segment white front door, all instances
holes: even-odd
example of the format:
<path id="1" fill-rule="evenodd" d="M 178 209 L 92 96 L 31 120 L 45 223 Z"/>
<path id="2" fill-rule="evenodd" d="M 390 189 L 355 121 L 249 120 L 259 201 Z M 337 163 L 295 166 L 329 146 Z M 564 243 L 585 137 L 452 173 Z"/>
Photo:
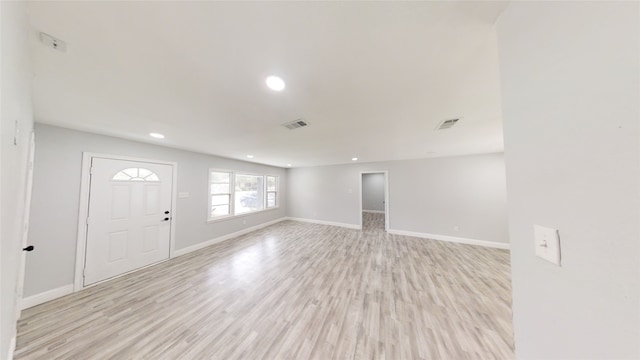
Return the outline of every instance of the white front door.
<path id="1" fill-rule="evenodd" d="M 110 159 L 94 157 L 91 164 L 91 170 L 84 280 L 86 286 L 169 258 L 171 229 L 173 166 L 164 164 Z"/>

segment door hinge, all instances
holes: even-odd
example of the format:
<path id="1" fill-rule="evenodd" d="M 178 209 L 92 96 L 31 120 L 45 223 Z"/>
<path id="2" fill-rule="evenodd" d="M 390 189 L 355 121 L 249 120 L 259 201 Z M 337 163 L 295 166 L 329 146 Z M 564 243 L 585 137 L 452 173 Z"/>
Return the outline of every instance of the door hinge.
<path id="1" fill-rule="evenodd" d="M 93 166 L 91 166 L 89 170 L 89 174 L 92 175 L 93 175 Z"/>
<path id="2" fill-rule="evenodd" d="M 86 220 L 86 225 L 89 225 L 89 217 L 87 217 Z"/>
<path id="3" fill-rule="evenodd" d="M 86 268 L 83 268 L 82 274 L 83 278 L 86 277 Z"/>

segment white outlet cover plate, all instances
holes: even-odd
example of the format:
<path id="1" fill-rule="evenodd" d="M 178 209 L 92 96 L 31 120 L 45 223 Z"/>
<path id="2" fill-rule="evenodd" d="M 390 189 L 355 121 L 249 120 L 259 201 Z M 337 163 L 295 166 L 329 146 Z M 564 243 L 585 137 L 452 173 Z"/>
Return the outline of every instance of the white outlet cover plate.
<path id="1" fill-rule="evenodd" d="M 557 229 L 548 228 L 538 225 L 534 225 L 535 248 L 536 256 L 546 260 L 560 267 L 560 262 L 561 258 L 559 233 Z"/>

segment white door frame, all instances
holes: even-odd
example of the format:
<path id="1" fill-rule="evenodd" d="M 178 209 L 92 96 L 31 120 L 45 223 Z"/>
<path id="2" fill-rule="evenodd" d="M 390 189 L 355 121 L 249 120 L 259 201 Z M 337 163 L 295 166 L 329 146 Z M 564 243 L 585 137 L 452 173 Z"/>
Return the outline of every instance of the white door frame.
<path id="1" fill-rule="evenodd" d="M 384 174 L 385 182 L 385 195 L 384 193 L 385 201 L 385 231 L 388 232 L 389 230 L 389 178 L 387 170 L 382 170 L 380 171 L 361 171 L 359 177 L 359 208 L 360 228 L 362 229 L 363 225 L 362 212 L 363 214 L 362 203 L 362 179 L 363 175 L 368 174 L 376 174 L 380 173 Z"/>
<path id="2" fill-rule="evenodd" d="M 83 275 L 85 264 L 85 257 L 87 234 L 87 221 L 89 205 L 90 179 L 90 171 L 93 158 L 100 158 L 129 161 L 143 162 L 167 165 L 173 166 L 171 219 L 170 220 L 171 227 L 170 238 L 170 248 L 169 259 L 174 258 L 175 246 L 175 223 L 177 208 L 177 163 L 173 162 L 125 156 L 103 154 L 88 152 L 83 152 L 82 161 L 82 168 L 78 223 L 74 286 L 74 292 L 87 288 L 118 277 L 118 276 L 86 286 L 84 286 Z"/>
<path id="3" fill-rule="evenodd" d="M 33 183 L 33 174 L 35 154 L 35 133 L 32 129 L 30 136 L 28 159 L 26 173 L 25 202 L 23 218 L 22 241 L 20 249 L 23 249 L 27 246 L 30 220 L 30 213 L 32 193 Z M 16 294 L 17 300 L 16 305 L 16 318 L 19 319 L 21 317 L 23 293 L 24 293 L 24 285 L 26 265 L 26 252 L 22 251 L 20 258 L 19 270 L 16 288 Z"/>

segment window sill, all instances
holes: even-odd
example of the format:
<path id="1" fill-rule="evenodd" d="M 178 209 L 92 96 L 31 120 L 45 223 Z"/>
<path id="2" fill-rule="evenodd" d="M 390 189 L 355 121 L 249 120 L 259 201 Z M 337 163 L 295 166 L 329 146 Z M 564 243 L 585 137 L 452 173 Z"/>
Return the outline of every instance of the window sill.
<path id="1" fill-rule="evenodd" d="M 254 211 L 242 214 L 234 215 L 230 215 L 222 217 L 207 220 L 207 223 L 215 223 L 234 219 L 248 216 L 258 214 L 265 212 L 276 210 L 280 208 L 279 206 L 278 206 L 270 208 L 256 211 Z"/>

